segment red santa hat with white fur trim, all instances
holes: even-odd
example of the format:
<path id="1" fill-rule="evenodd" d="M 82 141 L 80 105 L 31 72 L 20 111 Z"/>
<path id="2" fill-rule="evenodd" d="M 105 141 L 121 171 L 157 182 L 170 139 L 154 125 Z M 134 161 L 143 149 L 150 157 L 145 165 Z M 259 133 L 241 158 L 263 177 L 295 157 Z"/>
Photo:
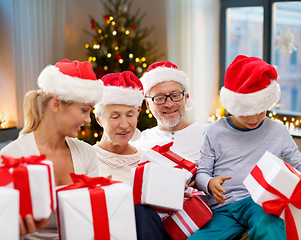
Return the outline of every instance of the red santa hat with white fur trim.
<path id="1" fill-rule="evenodd" d="M 174 81 L 180 83 L 183 87 L 186 92 L 190 91 L 189 90 L 189 83 L 188 78 L 185 72 L 181 71 L 176 65 L 168 61 L 164 61 L 160 62 L 156 62 L 150 65 L 147 70 L 140 79 L 143 85 L 145 95 L 149 94 L 150 89 L 156 85 L 162 82 L 170 81 Z"/>
<path id="2" fill-rule="evenodd" d="M 38 85 L 41 90 L 46 93 L 51 93 L 58 97 L 59 99 L 67 101 L 73 101 L 83 103 L 92 103 L 94 104 L 102 99 L 103 85 L 101 81 L 97 79 L 90 62 L 71 61 L 67 59 L 58 62 L 54 65 L 50 65 L 44 68 L 44 69 L 40 74 L 38 78 Z"/>
<path id="3" fill-rule="evenodd" d="M 163 61 L 159 62 L 156 62 L 150 65 L 147 70 L 140 79 L 143 85 L 144 90 L 144 94 L 146 97 L 149 93 L 152 87 L 153 87 L 160 83 L 164 82 L 173 81 L 178 83 L 181 84 L 187 94 L 186 95 L 187 98 L 185 108 L 186 110 L 190 110 L 192 107 L 192 101 L 190 97 L 189 96 L 189 81 L 188 77 L 185 72 L 180 70 L 176 65 L 171 62 L 167 61 Z"/>
<path id="4" fill-rule="evenodd" d="M 224 85 L 220 92 L 221 103 L 226 110 L 233 115 L 238 116 L 245 116 L 254 115 L 270 109 L 280 100 L 280 88 L 277 81 L 278 75 L 275 68 L 261 59 L 256 57 L 249 57 L 242 55 L 238 55 L 226 70 Z"/>
<path id="5" fill-rule="evenodd" d="M 120 104 L 129 106 L 133 106 L 139 108 L 141 105 L 144 98 L 143 92 L 143 88 L 142 84 L 138 78 L 133 72 L 129 71 L 125 71 L 120 73 L 112 73 L 104 75 L 101 80 L 103 81 L 104 87 L 104 93 L 102 101 L 95 105 L 95 115 L 99 118 L 102 114 L 105 106 L 111 104 Z"/>

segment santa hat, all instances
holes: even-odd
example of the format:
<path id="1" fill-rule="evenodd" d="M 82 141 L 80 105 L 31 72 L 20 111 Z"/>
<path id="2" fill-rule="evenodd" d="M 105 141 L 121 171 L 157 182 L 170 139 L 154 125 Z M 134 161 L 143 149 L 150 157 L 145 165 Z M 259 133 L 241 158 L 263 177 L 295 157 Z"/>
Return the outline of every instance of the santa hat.
<path id="1" fill-rule="evenodd" d="M 161 62 L 156 62 L 150 65 L 147 70 L 140 79 L 143 85 L 145 95 L 149 94 L 150 89 L 156 85 L 163 82 L 169 81 L 173 81 L 177 82 L 181 84 L 187 93 L 189 90 L 189 83 L 187 75 L 183 71 L 179 70 L 177 66 L 174 64 L 168 61 L 163 61 Z"/>
<path id="2" fill-rule="evenodd" d="M 95 103 L 101 100 L 102 98 L 103 85 L 101 81 L 97 79 L 90 62 L 70 61 L 67 59 L 63 59 L 65 60 L 60 61 L 54 65 L 50 65 L 44 68 L 44 69 L 40 74 L 38 78 L 38 85 L 40 89 L 44 92 L 53 94 L 62 100 L 69 101 L 74 101 L 84 103 Z"/>
<path id="3" fill-rule="evenodd" d="M 103 100 L 95 105 L 95 114 L 97 117 L 101 116 L 105 106 L 111 104 L 120 104 L 129 106 L 140 107 L 144 98 L 143 91 L 143 86 L 138 78 L 133 72 L 129 71 L 125 71 L 120 73 L 112 73 L 104 75 L 101 80 L 103 81 L 104 86 L 103 95 Z"/>
<path id="4" fill-rule="evenodd" d="M 224 85 L 220 92 L 221 103 L 227 111 L 233 115 L 240 116 L 246 116 L 258 114 L 264 111 L 271 109 L 280 99 L 280 88 L 277 79 L 278 76 L 275 68 L 261 59 L 254 57 L 250 57 L 239 55 L 234 60 L 229 66 L 226 71 Z"/>
<path id="5" fill-rule="evenodd" d="M 149 93 L 152 87 L 153 87 L 160 83 L 165 82 L 172 81 L 177 82 L 182 85 L 186 93 L 189 93 L 189 81 L 187 76 L 185 72 L 180 70 L 179 69 L 176 65 L 168 61 L 164 61 L 160 62 L 156 62 L 150 65 L 147 70 L 140 79 L 143 85 L 144 90 L 144 94 L 146 97 Z M 186 104 L 186 110 L 190 110 L 192 105 L 192 101 L 189 97 L 189 95 L 187 95 L 188 98 Z"/>

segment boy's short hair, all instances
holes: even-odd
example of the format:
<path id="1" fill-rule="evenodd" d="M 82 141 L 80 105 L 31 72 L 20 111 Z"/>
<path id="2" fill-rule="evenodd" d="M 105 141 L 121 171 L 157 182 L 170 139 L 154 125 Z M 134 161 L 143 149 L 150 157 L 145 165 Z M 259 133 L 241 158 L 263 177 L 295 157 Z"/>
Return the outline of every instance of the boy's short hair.
<path id="1" fill-rule="evenodd" d="M 222 87 L 220 93 L 221 103 L 226 110 L 231 114 L 237 116 L 245 116 L 254 115 L 270 109 L 280 100 L 280 88 L 277 81 L 278 75 L 275 68 L 261 59 L 256 57 L 249 57 L 242 55 L 238 55 L 226 70 L 225 77 L 224 87 Z"/>

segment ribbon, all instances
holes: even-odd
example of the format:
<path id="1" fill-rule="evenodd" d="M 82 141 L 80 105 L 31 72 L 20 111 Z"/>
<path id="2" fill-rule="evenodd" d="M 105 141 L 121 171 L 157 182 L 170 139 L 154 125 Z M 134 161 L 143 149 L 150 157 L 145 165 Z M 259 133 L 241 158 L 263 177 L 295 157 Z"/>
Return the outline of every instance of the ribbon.
<path id="1" fill-rule="evenodd" d="M 143 179 L 144 169 L 146 164 L 150 162 L 149 161 L 145 161 L 147 162 L 139 163 L 135 170 L 135 172 L 133 184 L 133 195 L 134 205 L 138 205 L 141 204 L 142 191 Z"/>
<path id="2" fill-rule="evenodd" d="M 51 202 L 51 211 L 55 210 L 54 209 L 53 191 L 51 170 L 49 165 L 41 162 L 46 159 L 46 155 L 34 155 L 27 157 L 14 158 L 9 156 L 1 155 L 3 165 L 4 166 L 0 167 L 1 179 L 3 173 L 4 178 L 0 184 L 1 185 L 4 183 L 14 182 L 14 188 L 20 192 L 20 214 L 24 219 L 27 214 L 33 215 L 31 194 L 30 189 L 30 185 L 29 181 L 27 165 L 41 165 L 46 166 L 49 178 L 49 187 Z M 14 168 L 13 169 L 12 175 L 9 171 L 10 168 Z"/>
<path id="3" fill-rule="evenodd" d="M 193 162 L 189 161 L 178 155 L 170 150 L 170 148 L 173 144 L 173 142 L 171 142 L 169 143 L 161 146 L 157 145 L 152 148 L 152 150 L 153 150 L 164 156 L 175 163 L 178 164 L 177 168 L 183 168 L 190 172 L 194 175 L 195 174 L 197 170 L 196 166 Z"/>
<path id="4" fill-rule="evenodd" d="M 100 186 L 106 186 L 111 185 L 117 183 L 122 183 L 119 181 L 114 181 L 103 177 L 99 177 L 91 178 L 83 174 L 79 175 L 70 172 L 70 175 L 74 183 L 74 184 L 59 189 L 55 192 L 58 194 L 58 192 L 63 191 L 77 189 L 87 187 L 89 192 L 90 197 L 90 201 L 92 213 L 94 234 L 94 240 L 110 240 L 109 218 L 108 217 L 106 200 L 105 195 L 105 191 Z M 59 235 L 61 240 L 61 234 L 59 212 L 59 206 L 57 203 L 58 209 L 57 214 L 59 230 Z"/>
<path id="5" fill-rule="evenodd" d="M 286 224 L 286 231 L 288 240 L 295 240 L 299 239 L 295 221 L 292 213 L 290 209 L 289 204 L 291 204 L 297 208 L 301 210 L 301 175 L 298 174 L 295 169 L 285 162 L 284 163 L 293 174 L 297 175 L 300 180 L 294 190 L 290 198 L 287 197 L 269 184 L 264 178 L 263 174 L 260 168 L 256 165 L 250 173 L 253 177 L 264 189 L 273 194 L 279 197 L 279 198 L 273 200 L 269 200 L 262 203 L 265 212 L 269 214 L 273 214 L 279 216 L 284 210 L 284 216 Z"/>

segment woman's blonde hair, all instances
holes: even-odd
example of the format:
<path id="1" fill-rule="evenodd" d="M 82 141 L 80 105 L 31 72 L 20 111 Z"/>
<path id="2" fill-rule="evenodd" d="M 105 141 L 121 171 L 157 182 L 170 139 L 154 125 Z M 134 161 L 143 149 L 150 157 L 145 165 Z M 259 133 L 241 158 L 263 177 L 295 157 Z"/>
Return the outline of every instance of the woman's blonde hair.
<path id="1" fill-rule="evenodd" d="M 34 90 L 27 92 L 24 98 L 23 106 L 24 118 L 24 126 L 22 130 L 21 130 L 19 134 L 20 136 L 27 133 L 34 131 L 38 126 L 41 120 L 42 116 L 43 113 L 46 107 L 52 98 L 55 97 L 54 95 L 49 93 L 47 94 L 43 92 L 40 90 Z"/>

